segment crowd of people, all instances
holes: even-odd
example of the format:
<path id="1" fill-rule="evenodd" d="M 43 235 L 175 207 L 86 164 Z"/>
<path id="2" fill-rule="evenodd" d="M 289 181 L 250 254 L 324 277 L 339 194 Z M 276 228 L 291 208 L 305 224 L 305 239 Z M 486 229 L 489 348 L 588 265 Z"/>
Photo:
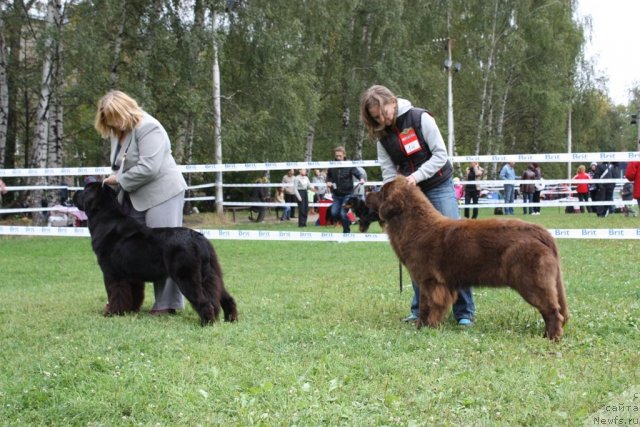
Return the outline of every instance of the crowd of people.
<path id="1" fill-rule="evenodd" d="M 632 203 L 625 203 L 622 208 L 617 208 L 614 202 L 616 182 L 626 177 L 628 181 L 620 188 L 620 199 L 624 202 L 638 200 L 638 169 L 637 162 L 629 162 L 626 167 L 626 174 L 618 162 L 592 162 L 588 171 L 585 165 L 579 165 L 572 180 L 579 181 L 571 185 L 567 184 L 555 189 L 547 189 L 546 198 L 576 197 L 579 207 L 575 212 L 595 214 L 599 217 L 605 217 L 617 210 L 628 216 L 638 217 L 638 212 Z M 499 171 L 499 178 L 504 181 L 501 198 L 506 206 L 502 209 L 496 208 L 495 213 L 507 215 L 515 215 L 513 205 L 520 196 L 523 204 L 530 205 L 523 207 L 523 215 L 540 215 L 540 205 L 545 189 L 545 185 L 541 167 L 536 163 L 529 163 L 519 175 L 515 171 L 515 162 L 506 162 Z M 474 219 L 478 218 L 478 209 L 468 207 L 478 203 L 481 196 L 481 183 L 476 182 L 486 175 L 486 171 L 475 161 L 466 168 L 464 185 L 458 176 L 453 179 L 455 193 L 459 203 L 464 203 L 464 217 Z M 567 206 L 567 213 L 574 213 L 574 205 Z M 610 180 L 610 182 L 600 182 L 596 180 Z M 600 202 L 597 204 L 589 204 L 592 202 Z"/>

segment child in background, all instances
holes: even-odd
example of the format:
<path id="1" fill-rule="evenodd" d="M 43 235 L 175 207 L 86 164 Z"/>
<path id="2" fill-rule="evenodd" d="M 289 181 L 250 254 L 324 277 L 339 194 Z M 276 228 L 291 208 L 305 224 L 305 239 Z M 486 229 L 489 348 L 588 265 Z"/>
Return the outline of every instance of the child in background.
<path id="1" fill-rule="evenodd" d="M 623 186 L 621 193 L 621 197 L 623 201 L 629 201 L 633 200 L 633 183 L 627 181 Z M 636 218 L 638 215 L 633 204 L 626 204 L 623 206 L 623 210 L 625 217 L 629 217 L 630 212 Z"/>
<path id="2" fill-rule="evenodd" d="M 455 195 L 459 205 L 461 202 L 461 200 L 463 196 L 464 188 L 462 184 L 460 184 L 460 178 L 458 177 L 454 177 L 453 180 Z"/>
<path id="3" fill-rule="evenodd" d="M 290 218 L 291 210 L 289 206 L 285 206 L 283 207 L 276 207 L 276 217 L 279 217 L 281 221 L 289 220 Z M 285 204 L 285 199 L 284 190 L 282 187 L 278 187 L 275 192 L 274 199 L 276 203 L 280 203 Z M 283 212 L 282 216 L 279 216 L 279 211 L 282 210 Z"/>

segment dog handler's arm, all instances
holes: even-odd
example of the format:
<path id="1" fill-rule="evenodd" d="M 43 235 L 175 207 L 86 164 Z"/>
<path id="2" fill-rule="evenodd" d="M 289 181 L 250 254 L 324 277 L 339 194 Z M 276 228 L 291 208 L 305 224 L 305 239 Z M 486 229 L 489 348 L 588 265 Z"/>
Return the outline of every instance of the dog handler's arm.
<path id="1" fill-rule="evenodd" d="M 387 152 L 382 145 L 379 140 L 377 143 L 377 157 L 381 168 L 382 174 L 383 183 L 386 183 L 395 179 L 397 173 L 395 164 Z"/>
<path id="2" fill-rule="evenodd" d="M 166 150 L 167 139 L 164 133 L 160 127 L 156 125 L 147 126 L 143 125 L 136 130 L 136 142 L 138 149 L 139 157 L 135 165 L 125 170 L 122 167 L 118 174 L 118 182 L 125 191 L 132 192 L 136 190 L 154 179 L 157 175 L 164 161 Z"/>
<path id="3" fill-rule="evenodd" d="M 422 134 L 432 154 L 431 158 L 420 166 L 420 168 L 411 175 L 415 178 L 416 184 L 432 177 L 448 162 L 448 156 L 446 146 L 434 118 L 424 112 L 421 116 L 421 128 Z"/>

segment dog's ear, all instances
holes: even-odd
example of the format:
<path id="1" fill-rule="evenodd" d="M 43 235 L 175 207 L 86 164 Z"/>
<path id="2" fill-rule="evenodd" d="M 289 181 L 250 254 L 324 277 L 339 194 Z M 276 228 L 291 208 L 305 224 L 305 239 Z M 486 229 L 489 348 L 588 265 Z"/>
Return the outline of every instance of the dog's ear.
<path id="1" fill-rule="evenodd" d="M 369 210 L 374 212 L 378 212 L 380 206 L 381 200 L 381 192 L 371 192 L 366 195 L 365 201 L 365 205 Z"/>
<path id="2" fill-rule="evenodd" d="M 83 211 L 85 210 L 84 203 L 84 190 L 80 190 L 75 192 L 72 199 L 73 203 L 79 210 Z"/>
<path id="3" fill-rule="evenodd" d="M 379 215 L 382 220 L 387 221 L 400 214 L 404 209 L 404 201 L 396 197 L 392 198 L 387 198 L 382 204 L 379 211 Z"/>
<path id="4" fill-rule="evenodd" d="M 99 193 L 101 193 L 103 188 L 101 182 L 93 182 L 93 181 L 86 184 L 83 190 L 76 192 L 73 198 L 74 204 L 81 210 L 85 212 L 90 211 L 95 204 L 96 200 L 99 196 Z"/>
<path id="5" fill-rule="evenodd" d="M 400 187 L 406 186 L 406 181 L 395 180 L 384 185 L 382 191 L 382 201 L 379 208 L 379 215 L 382 220 L 386 221 L 400 214 L 404 209 L 404 195 Z"/>

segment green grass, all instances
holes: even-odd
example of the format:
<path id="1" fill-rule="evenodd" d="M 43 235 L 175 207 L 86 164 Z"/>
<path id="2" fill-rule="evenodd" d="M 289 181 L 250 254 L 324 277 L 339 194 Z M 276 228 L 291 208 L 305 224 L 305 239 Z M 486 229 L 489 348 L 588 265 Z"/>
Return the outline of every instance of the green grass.
<path id="1" fill-rule="evenodd" d="M 153 300 L 150 284 L 142 314 L 112 318 L 101 317 L 105 296 L 100 273 L 87 238 L 0 237 L 0 335 L 0 425 L 20 425 L 401 425 L 581 425 L 595 412 L 622 392 L 640 384 L 638 261 L 640 242 L 619 240 L 559 240 L 571 316 L 560 344 L 542 339 L 543 325 L 539 314 L 510 289 L 476 289 L 477 321 L 473 328 L 460 328 L 449 318 L 438 330 L 417 329 L 398 320 L 408 312 L 411 293 L 405 272 L 405 292 L 398 291 L 398 263 L 387 243 L 370 243 L 213 241 L 225 273 L 226 285 L 238 302 L 240 322 L 202 328 L 190 306 L 178 316 L 158 318 L 146 314 Z M 551 228 L 638 228 L 640 221 L 616 215 L 603 221 L 584 215 L 566 215 L 550 210 L 529 219 Z M 234 224 L 234 228 L 298 228 L 290 224 Z"/>

